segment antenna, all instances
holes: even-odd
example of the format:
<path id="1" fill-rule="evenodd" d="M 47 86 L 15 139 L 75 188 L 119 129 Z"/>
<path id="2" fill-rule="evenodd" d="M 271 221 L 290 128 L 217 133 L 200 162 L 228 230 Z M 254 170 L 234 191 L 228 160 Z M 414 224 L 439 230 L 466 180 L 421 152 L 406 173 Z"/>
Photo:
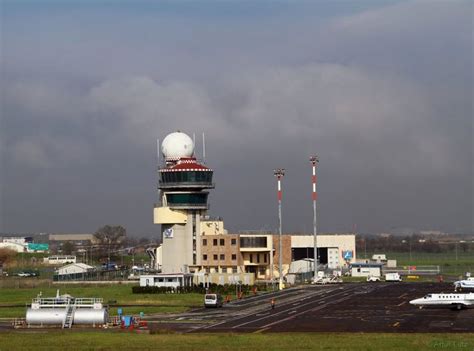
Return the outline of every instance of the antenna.
<path id="1" fill-rule="evenodd" d="M 203 145 L 202 144 L 203 152 L 203 161 L 204 165 L 206 163 L 205 158 L 206 160 L 205 145 L 205 135 L 203 131 L 202 135 Z"/>
<path id="2" fill-rule="evenodd" d="M 160 140 L 158 137 L 157 142 L 157 156 L 158 168 L 160 165 Z"/>

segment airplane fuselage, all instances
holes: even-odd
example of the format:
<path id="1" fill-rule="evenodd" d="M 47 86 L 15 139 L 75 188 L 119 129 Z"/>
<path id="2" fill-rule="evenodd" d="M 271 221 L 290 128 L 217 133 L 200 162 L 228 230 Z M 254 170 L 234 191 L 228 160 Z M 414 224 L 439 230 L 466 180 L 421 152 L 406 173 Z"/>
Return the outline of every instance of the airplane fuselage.
<path id="1" fill-rule="evenodd" d="M 457 309 L 468 308 L 466 307 L 474 306 L 474 293 L 465 294 L 459 293 L 451 293 L 447 294 L 441 293 L 431 293 L 433 294 L 428 294 L 421 298 L 415 299 L 410 301 L 410 304 L 421 307 L 449 307 Z"/>

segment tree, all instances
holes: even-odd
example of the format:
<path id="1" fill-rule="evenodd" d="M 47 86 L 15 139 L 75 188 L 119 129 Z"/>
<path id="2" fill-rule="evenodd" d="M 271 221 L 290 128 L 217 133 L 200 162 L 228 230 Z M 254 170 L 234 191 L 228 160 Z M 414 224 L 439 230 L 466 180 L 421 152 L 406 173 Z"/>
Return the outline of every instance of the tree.
<path id="1" fill-rule="evenodd" d="M 107 257 L 107 260 L 110 261 L 110 258 L 114 256 L 116 252 L 122 245 L 126 238 L 126 229 L 121 226 L 115 226 L 105 225 L 97 230 L 94 236 L 99 246 L 99 258 Z"/>
<path id="2" fill-rule="evenodd" d="M 73 244 L 71 241 L 66 241 L 62 246 L 62 253 L 66 255 L 71 255 L 75 248 L 74 242 Z"/>

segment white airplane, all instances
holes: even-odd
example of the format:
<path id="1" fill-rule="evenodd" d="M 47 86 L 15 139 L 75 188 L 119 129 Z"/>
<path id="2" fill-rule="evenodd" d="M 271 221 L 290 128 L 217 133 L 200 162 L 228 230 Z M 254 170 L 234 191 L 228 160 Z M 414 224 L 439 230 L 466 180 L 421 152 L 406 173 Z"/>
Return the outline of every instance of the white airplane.
<path id="1" fill-rule="evenodd" d="M 457 281 L 454 283 L 455 289 L 455 291 L 459 291 L 463 289 L 474 289 L 474 277 L 468 277 L 467 279 L 463 280 Z"/>
<path id="2" fill-rule="evenodd" d="M 474 293 L 465 294 L 457 293 L 451 293 L 447 294 L 441 293 L 438 294 L 432 293 L 424 296 L 424 297 L 416 299 L 410 301 L 410 304 L 417 306 L 420 308 L 427 307 L 450 307 L 454 309 L 460 310 L 464 308 L 468 308 L 470 306 L 474 306 Z"/>

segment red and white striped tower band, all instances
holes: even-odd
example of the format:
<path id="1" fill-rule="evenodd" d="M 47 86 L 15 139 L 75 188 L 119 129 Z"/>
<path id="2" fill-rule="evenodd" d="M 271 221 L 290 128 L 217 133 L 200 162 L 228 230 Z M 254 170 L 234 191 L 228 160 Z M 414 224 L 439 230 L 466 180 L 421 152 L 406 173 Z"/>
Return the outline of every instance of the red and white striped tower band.
<path id="1" fill-rule="evenodd" d="M 314 275 L 313 279 L 316 280 L 317 278 L 317 273 L 319 262 L 317 251 L 317 176 L 316 169 L 318 162 L 319 164 L 319 159 L 317 155 L 315 155 L 310 157 L 310 161 L 312 165 L 312 189 L 313 211 L 313 224 L 314 246 Z"/>
<path id="2" fill-rule="evenodd" d="M 283 290 L 283 285 L 282 262 L 282 224 L 281 207 L 282 197 L 281 180 L 282 178 L 285 174 L 285 169 L 276 169 L 275 171 L 274 169 L 274 174 L 277 179 L 278 187 L 278 203 L 279 225 L 279 290 Z M 273 271 L 273 264 L 271 268 Z"/>

